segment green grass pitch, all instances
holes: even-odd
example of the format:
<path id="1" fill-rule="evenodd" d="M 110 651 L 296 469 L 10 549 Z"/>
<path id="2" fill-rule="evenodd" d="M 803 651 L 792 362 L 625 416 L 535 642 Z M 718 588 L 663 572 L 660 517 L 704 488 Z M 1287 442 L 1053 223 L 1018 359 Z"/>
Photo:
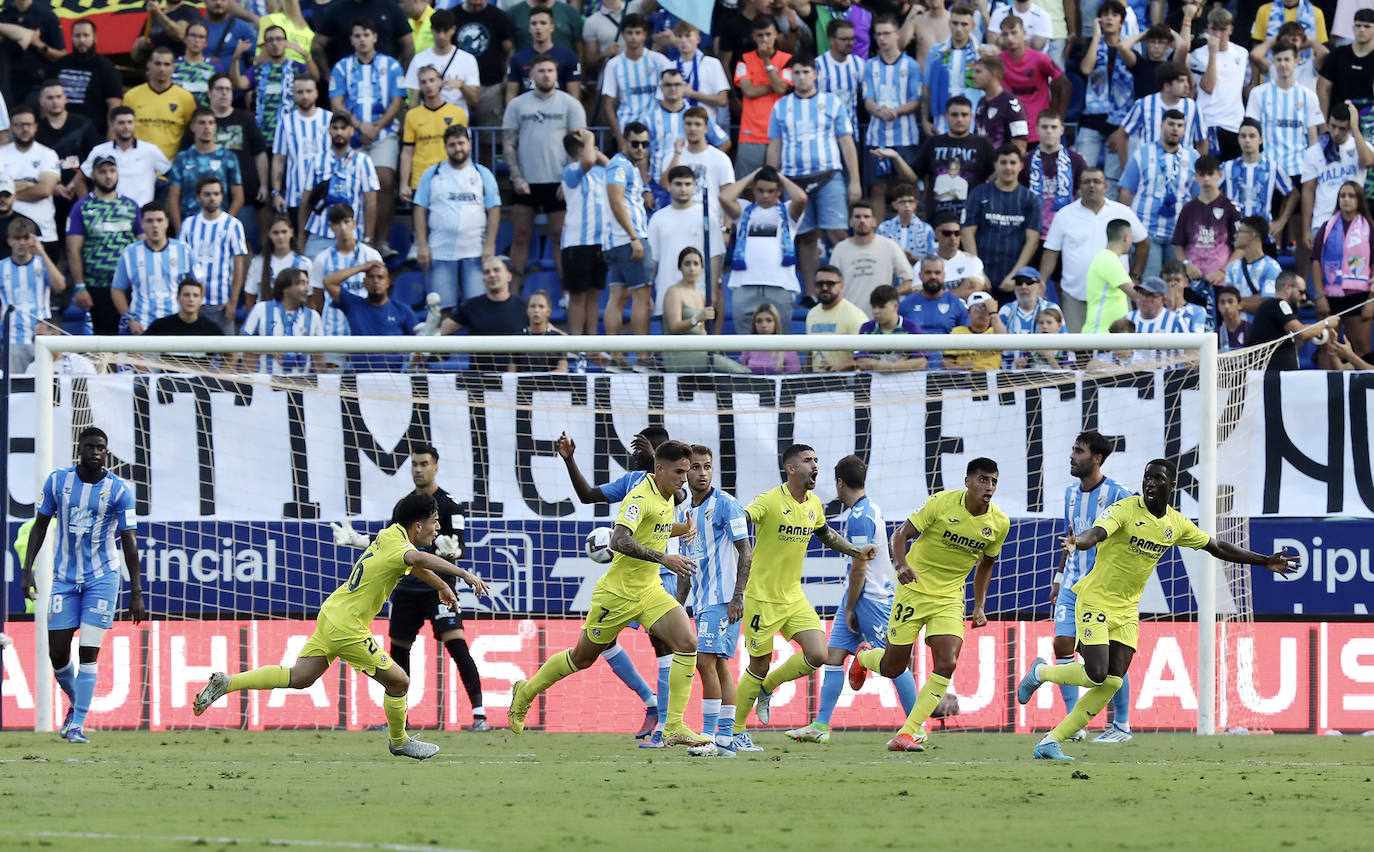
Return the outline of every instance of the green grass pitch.
<path id="1" fill-rule="evenodd" d="M 110 850 L 303 848 L 468 850 L 883 849 L 1368 849 L 1374 846 L 1374 737 L 1141 735 L 1127 745 L 1070 744 L 1075 763 L 1053 764 L 1031 759 L 1033 736 L 937 734 L 926 754 L 887 754 L 884 732 L 836 733 L 828 746 L 795 744 L 776 731 L 754 732 L 766 753 L 732 759 L 690 760 L 681 749 L 641 751 L 630 736 L 492 732 L 488 734 L 424 732 L 444 750 L 425 764 L 389 756 L 380 733 L 195 731 L 169 732 L 93 732 L 90 746 L 71 746 L 51 734 L 5 734 L 0 740 L 0 849 Z"/>

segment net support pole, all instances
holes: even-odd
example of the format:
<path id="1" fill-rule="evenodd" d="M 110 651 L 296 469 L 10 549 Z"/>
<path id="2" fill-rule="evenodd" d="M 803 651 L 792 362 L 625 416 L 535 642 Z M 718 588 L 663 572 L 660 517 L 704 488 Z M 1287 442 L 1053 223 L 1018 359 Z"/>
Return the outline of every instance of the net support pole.
<path id="1" fill-rule="evenodd" d="M 1199 483 L 1198 502 L 1199 525 L 1208 535 L 1217 536 L 1218 504 L 1217 456 L 1218 452 L 1218 343 L 1215 335 L 1210 335 L 1202 344 L 1199 353 L 1200 430 L 1199 435 L 1198 478 Z M 1198 735 L 1210 735 L 1217 733 L 1217 592 L 1218 564 L 1214 557 L 1205 552 L 1199 552 L 1200 560 L 1199 580 L 1196 589 L 1198 641 Z"/>
<path id="2" fill-rule="evenodd" d="M 37 595 L 34 610 L 34 630 L 35 662 L 34 667 L 35 731 L 48 732 L 54 729 L 53 677 L 49 655 L 48 634 L 48 610 L 52 581 L 52 557 L 54 545 L 49 543 L 35 554 L 34 567 Z M 35 417 L 34 449 L 35 495 L 41 495 L 47 476 L 53 468 L 54 449 L 53 440 L 53 351 L 43 344 L 47 341 L 61 339 L 37 336 L 35 350 L 35 386 L 34 395 Z M 50 526 L 49 537 L 53 534 Z"/>

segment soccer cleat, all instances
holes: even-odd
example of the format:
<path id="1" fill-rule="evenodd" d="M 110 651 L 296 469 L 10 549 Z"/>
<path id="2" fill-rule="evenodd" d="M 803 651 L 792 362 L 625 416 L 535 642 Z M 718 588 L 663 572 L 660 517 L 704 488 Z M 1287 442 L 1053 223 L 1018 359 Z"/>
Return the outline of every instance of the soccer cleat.
<path id="1" fill-rule="evenodd" d="M 900 733 L 890 740 L 887 745 L 887 750 L 899 752 L 924 752 L 925 746 L 910 734 Z"/>
<path id="2" fill-rule="evenodd" d="M 742 751 L 747 752 L 763 752 L 763 748 L 754 744 L 748 732 L 744 731 L 734 735 L 731 747 L 733 751 L 738 752 Z"/>
<path id="3" fill-rule="evenodd" d="M 485 717 L 476 717 L 471 725 L 466 729 L 470 732 L 488 732 L 492 730 L 491 726 L 487 721 Z"/>
<path id="4" fill-rule="evenodd" d="M 68 708 L 61 727 L 59 730 L 59 737 L 64 739 L 71 726 L 71 722 L 74 712 L 74 706 Z"/>
<path id="5" fill-rule="evenodd" d="M 770 704 L 773 694 L 761 688 L 755 700 L 754 709 L 758 720 L 761 725 L 768 725 L 771 714 L 770 708 Z"/>
<path id="6" fill-rule="evenodd" d="M 1028 703 L 1036 690 L 1043 684 L 1035 675 L 1037 668 L 1045 663 L 1044 658 L 1036 657 L 1032 662 L 1025 675 L 1017 686 L 1017 697 L 1018 703 L 1024 705 Z"/>
<path id="7" fill-rule="evenodd" d="M 646 706 L 645 717 L 639 730 L 635 735 L 635 739 L 642 739 L 650 735 L 657 726 L 659 717 L 655 706 Z"/>
<path id="8" fill-rule="evenodd" d="M 713 741 L 706 744 L 689 747 L 687 750 L 687 754 L 692 757 L 715 757 L 719 756 L 719 748 Z"/>
<path id="9" fill-rule="evenodd" d="M 803 727 L 786 731 L 786 735 L 792 739 L 799 742 L 828 743 L 831 731 L 827 728 L 820 728 L 814 722 Z"/>
<path id="10" fill-rule="evenodd" d="M 693 747 L 704 746 L 713 742 L 713 738 L 707 735 L 699 734 L 682 724 L 665 729 L 663 733 L 663 741 L 667 746 L 682 745 Z"/>
<path id="11" fill-rule="evenodd" d="M 508 714 L 508 720 L 510 728 L 513 733 L 518 734 L 523 731 L 525 719 L 531 702 L 522 698 L 521 693 L 527 681 L 521 680 L 514 683 L 512 690 L 512 699 Z"/>
<path id="12" fill-rule="evenodd" d="M 659 749 L 666 748 L 668 744 L 663 740 L 662 732 L 655 730 L 646 738 L 641 741 L 638 747 L 642 749 Z"/>
<path id="13" fill-rule="evenodd" d="M 1076 759 L 1071 756 L 1065 755 L 1062 751 L 1060 743 L 1051 740 L 1037 744 L 1034 749 L 1033 754 L 1036 759 L 1041 759 L 1061 761 L 1072 761 Z"/>
<path id="14" fill-rule="evenodd" d="M 90 741 L 83 733 L 81 726 L 69 726 L 62 735 L 64 739 L 70 743 L 77 744 L 88 744 Z"/>
<path id="15" fill-rule="evenodd" d="M 1081 728 L 1066 740 L 1070 742 L 1082 742 L 1086 737 L 1086 729 Z"/>
<path id="16" fill-rule="evenodd" d="M 212 704 L 228 692 L 228 676 L 221 672 L 214 672 L 210 676 L 207 684 L 197 695 L 193 703 L 193 714 L 198 717 L 208 710 Z"/>
<path id="17" fill-rule="evenodd" d="M 406 742 L 400 746 L 387 744 L 391 755 L 408 757 L 418 760 L 424 760 L 432 757 L 439 752 L 439 746 L 429 743 L 423 742 L 413 737 L 408 737 Z"/>
<path id="18" fill-rule="evenodd" d="M 872 646 L 868 642 L 864 642 L 859 645 L 856 653 L 851 661 L 848 673 L 848 683 L 853 692 L 860 692 L 868 677 L 869 671 L 859 660 L 857 653 L 868 649 Z"/>
<path id="19" fill-rule="evenodd" d="M 915 734 L 911 735 L 912 739 L 919 744 L 924 745 L 928 742 L 929 735 L 922 723 L 918 728 Z"/>
<path id="20" fill-rule="evenodd" d="M 1092 740 L 1093 743 L 1109 743 L 1113 744 L 1130 742 L 1133 738 L 1132 734 L 1128 729 L 1124 729 L 1114 724 L 1108 726 L 1105 732 Z"/>

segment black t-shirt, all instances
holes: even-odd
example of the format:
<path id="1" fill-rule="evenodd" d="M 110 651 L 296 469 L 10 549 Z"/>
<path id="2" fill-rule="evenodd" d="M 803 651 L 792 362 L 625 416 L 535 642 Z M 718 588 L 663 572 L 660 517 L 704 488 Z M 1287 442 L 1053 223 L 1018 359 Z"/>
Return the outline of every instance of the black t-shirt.
<path id="1" fill-rule="evenodd" d="M 269 153 L 264 137 L 253 116 L 245 110 L 235 109 L 227 116 L 217 118 L 216 144 L 234 152 L 241 171 L 245 205 L 255 204 L 260 184 L 255 163 L 256 155 Z M 194 135 L 189 126 L 182 137 L 181 150 L 189 149 L 194 143 Z M 226 189 L 224 207 L 228 208 L 228 194 Z"/>
<path id="2" fill-rule="evenodd" d="M 327 37 L 325 52 L 331 67 L 355 51 L 351 43 L 351 31 L 355 22 L 366 18 L 372 20 L 379 32 L 375 51 L 400 60 L 400 39 L 412 33 L 407 19 L 396 0 L 337 0 L 323 9 L 323 21 L 317 21 L 315 28 L 318 34 Z"/>
<path id="3" fill-rule="evenodd" d="M 169 47 L 173 49 L 178 57 L 185 53 L 185 44 L 173 34 L 165 29 L 149 14 L 150 24 L 149 38 L 153 47 Z M 205 23 L 199 10 L 188 4 L 184 4 L 175 9 L 164 9 L 166 16 L 175 22 L 188 24 L 196 22 Z M 207 45 L 207 50 L 214 45 Z"/>
<path id="4" fill-rule="evenodd" d="M 34 95 L 41 82 L 51 76 L 52 64 L 34 47 L 22 49 L 14 42 L 7 39 L 0 42 L 0 57 L 7 67 L 8 79 L 5 95 L 10 105 L 29 100 L 30 93 Z M 0 23 L 10 24 L 37 31 L 43 45 L 61 50 L 66 48 L 63 31 L 56 15 L 46 3 L 35 3 L 22 12 L 12 3 L 7 3 L 0 11 Z"/>
<path id="5" fill-rule="evenodd" d="M 554 352 L 527 352 L 518 357 L 515 362 L 519 371 L 524 372 L 547 373 L 554 372 L 560 360 L 567 358 L 566 353 Z M 561 336 L 561 331 L 551 327 L 540 336 Z M 522 333 L 528 335 L 534 334 L 526 327 Z"/>
<path id="6" fill-rule="evenodd" d="M 940 213 L 962 214 L 969 189 L 990 178 L 995 160 L 995 149 L 987 138 L 970 134 L 960 138 L 944 134 L 928 138 L 918 149 L 911 167 L 925 184 L 926 198 L 925 205 L 926 221 L 931 221 Z M 950 163 L 959 160 L 959 168 L 950 180 L 942 181 L 938 179 L 951 175 Z M 937 181 L 939 186 L 941 198 L 937 198 Z"/>
<path id="7" fill-rule="evenodd" d="M 1361 58 L 1354 55 L 1353 45 L 1344 45 L 1334 49 L 1320 68 L 1320 75 L 1332 84 L 1330 104 L 1342 104 L 1348 99 L 1358 106 L 1370 103 L 1374 98 L 1374 51 Z"/>
<path id="8" fill-rule="evenodd" d="M 737 9 L 729 9 L 717 3 L 714 11 L 712 25 L 717 56 L 723 56 L 728 52 L 731 64 L 736 64 L 745 53 L 756 50 L 756 45 L 752 35 L 753 20 L 745 16 Z M 734 68 L 725 68 L 726 75 L 733 81 Z"/>
<path id="9" fill-rule="evenodd" d="M 64 184 L 70 181 L 90 150 L 102 140 L 94 125 L 86 118 L 69 110 L 65 121 L 61 129 L 52 128 L 46 116 L 39 117 L 36 136 L 38 142 L 54 150 L 58 156 L 61 170 L 60 179 Z"/>
<path id="10" fill-rule="evenodd" d="M 123 98 L 124 89 L 120 75 L 109 59 L 92 50 L 84 53 L 73 53 L 61 58 L 54 66 L 56 77 L 62 82 L 67 99 L 68 112 L 83 116 L 90 122 L 102 140 L 106 134 L 108 118 L 107 98 Z"/>
<path id="11" fill-rule="evenodd" d="M 438 488 L 433 495 L 438 505 L 440 535 L 456 535 L 462 547 L 460 558 L 466 555 L 466 546 L 464 532 L 459 525 L 467 513 L 464 507 L 456 502 L 444 489 Z M 404 574 L 398 584 L 397 590 L 411 592 L 422 591 L 432 591 L 432 587 L 410 574 Z M 456 587 L 457 578 L 451 575 L 439 574 L 438 576 L 452 587 Z M 434 545 L 417 548 L 427 553 L 436 554 Z M 393 509 L 392 523 L 396 522 Z"/>
<path id="12" fill-rule="evenodd" d="M 455 42 L 460 48 L 476 57 L 481 85 L 486 86 L 500 84 L 505 80 L 507 68 L 503 41 L 514 41 L 515 29 L 508 16 L 495 5 L 488 3 L 477 13 L 470 13 L 461 3 L 449 9 L 456 18 L 457 30 Z"/>
<path id="13" fill-rule="evenodd" d="M 1276 298 L 1268 298 L 1263 300 L 1257 308 L 1250 326 L 1251 333 L 1247 345 L 1257 345 L 1285 338 L 1288 332 L 1285 327 L 1287 323 L 1297 318 L 1297 311 L 1287 301 Z M 1268 369 L 1273 370 L 1298 370 L 1299 365 L 1296 348 L 1291 338 L 1285 340 L 1275 348 Z"/>
<path id="14" fill-rule="evenodd" d="M 514 294 L 504 301 L 494 301 L 485 294 L 463 301 L 454 311 L 452 318 L 457 322 L 471 335 L 522 335 L 528 321 L 525 301 Z M 515 355 L 499 353 L 475 354 L 470 357 L 471 369 L 481 372 L 505 372 L 512 361 L 517 359 Z"/>
<path id="15" fill-rule="evenodd" d="M 218 336 L 223 335 L 223 331 L 219 325 L 205 316 L 202 311 L 194 323 L 186 323 L 178 313 L 156 319 L 145 329 L 145 334 L 155 336 Z"/>

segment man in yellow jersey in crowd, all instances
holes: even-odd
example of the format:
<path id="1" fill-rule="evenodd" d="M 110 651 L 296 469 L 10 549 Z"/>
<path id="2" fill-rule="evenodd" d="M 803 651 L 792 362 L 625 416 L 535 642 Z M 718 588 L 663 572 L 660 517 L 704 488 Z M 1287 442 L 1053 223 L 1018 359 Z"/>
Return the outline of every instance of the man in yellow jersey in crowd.
<path id="1" fill-rule="evenodd" d="M 197 106 L 193 94 L 172 82 L 175 54 L 169 47 L 159 47 L 154 49 L 146 65 L 146 82 L 129 90 L 124 97 L 124 105 L 133 109 L 136 120 L 136 135 L 138 140 L 158 147 L 169 160 L 174 159 L 179 150 L 182 137 Z"/>
<path id="2" fill-rule="evenodd" d="M 892 537 L 889 548 L 894 560 L 903 557 L 889 622 L 886 647 L 860 650 L 850 667 L 850 686 L 858 692 L 871 670 L 892 679 L 910 668 L 913 644 L 924 626 L 933 661 L 933 672 L 923 685 L 903 727 L 888 744 L 889 751 L 924 751 L 924 724 L 947 692 L 963 645 L 965 584 L 970 569 L 975 567 L 973 628 L 987 625 L 984 607 L 995 560 L 1009 532 L 1009 517 L 991 501 L 998 484 L 998 466 L 991 458 L 975 458 L 967 464 L 964 490 L 946 490 L 930 496 L 919 510 L 910 515 Z"/>
<path id="3" fill-rule="evenodd" d="M 820 462 L 813 447 L 795 443 L 782 454 L 785 483 L 754 498 L 745 511 L 755 528 L 756 548 L 744 595 L 743 623 L 744 641 L 751 659 L 737 686 L 733 748 L 745 751 L 763 751 L 746 735 L 746 720 L 752 706 L 761 725 L 769 724 L 771 695 L 781 684 L 808 675 L 824 664 L 827 656 L 826 638 L 820 618 L 802 591 L 801 577 L 806 550 L 813 533 L 826 546 L 848 557 L 872 560 L 878 555 L 876 545 L 855 546 L 827 525 L 821 500 L 810 490 L 816 485 Z M 770 673 L 774 633 L 796 642 L 802 649 Z"/>
<path id="4" fill-rule="evenodd" d="M 440 528 L 437 505 L 432 494 L 412 493 L 398 502 L 393 515 L 396 522 L 379 533 L 353 567 L 347 582 L 334 591 L 320 608 L 315 631 L 304 645 L 294 666 L 266 666 L 232 676 L 216 671 L 194 700 L 193 711 L 198 717 L 226 693 L 246 689 L 309 688 L 338 657 L 375 680 L 385 689 L 383 704 L 387 720 L 390 753 L 422 760 L 436 755 L 438 747 L 406 735 L 406 696 L 410 679 L 404 670 L 393 663 L 373 636 L 370 625 L 402 576 L 408 572 L 436 590 L 442 603 L 455 610 L 458 605 L 453 589 L 436 576 L 436 572 L 459 576 L 479 595 L 487 595 L 487 584 L 469 571 L 416 548 L 431 545 Z"/>
<path id="5" fill-rule="evenodd" d="M 684 555 L 664 553 L 674 529 L 674 499 L 686 481 L 692 449 L 683 442 L 668 439 L 655 449 L 653 472 L 632 488 L 621 503 L 610 545 L 614 554 L 610 567 L 595 586 L 585 627 L 575 646 L 551 657 L 529 681 L 515 682 L 508 716 L 512 732 L 522 733 L 526 716 L 534 698 L 562 679 L 589 666 L 614 643 L 618 634 L 635 621 L 666 644 L 673 654 L 668 680 L 669 690 L 663 743 L 696 746 L 711 743 L 711 738 L 689 730 L 682 718 L 689 699 L 696 663 L 696 633 L 689 616 L 673 595 L 665 590 L 659 578 L 660 564 L 681 578 L 695 574 L 694 563 Z"/>
<path id="6" fill-rule="evenodd" d="M 1049 665 L 1037 657 L 1018 686 L 1017 700 L 1026 705 L 1038 687 L 1045 682 L 1089 688 L 1062 722 L 1039 741 L 1033 752 L 1036 759 L 1074 760 L 1062 752 L 1061 742 L 1082 728 L 1103 709 L 1121 684 L 1136 650 L 1139 630 L 1139 604 L 1148 578 L 1162 556 L 1173 546 L 1200 549 L 1226 562 L 1256 565 L 1286 577 L 1300 566 L 1300 559 L 1287 556 L 1287 550 L 1266 556 L 1211 537 L 1170 505 L 1177 474 L 1175 464 L 1162 458 L 1146 463 L 1140 494 L 1117 501 L 1097 517 L 1091 529 L 1077 537 L 1072 530 L 1061 539 L 1066 555 L 1098 546 L 1094 569 L 1075 584 L 1077 645 L 1084 663 Z"/>

